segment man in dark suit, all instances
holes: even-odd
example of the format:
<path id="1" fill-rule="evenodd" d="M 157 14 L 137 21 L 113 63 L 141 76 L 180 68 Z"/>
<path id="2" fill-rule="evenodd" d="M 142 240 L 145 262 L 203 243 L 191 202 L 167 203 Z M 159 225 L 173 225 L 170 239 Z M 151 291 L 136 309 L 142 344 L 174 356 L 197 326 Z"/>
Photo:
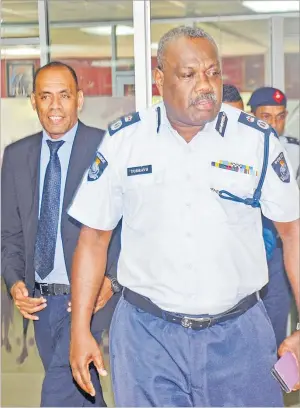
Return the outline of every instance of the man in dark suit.
<path id="1" fill-rule="evenodd" d="M 79 88 L 76 74 L 72 68 L 59 62 L 51 62 L 37 71 L 34 80 L 34 88 L 31 97 L 32 106 L 37 113 L 44 131 L 18 141 L 5 149 L 2 168 L 2 273 L 8 289 L 16 306 L 24 317 L 25 329 L 30 319 L 34 321 L 36 343 L 45 369 L 45 378 L 43 383 L 41 406 L 105 406 L 98 374 L 95 367 L 91 367 L 91 378 L 96 390 L 96 396 L 92 399 L 75 385 L 69 365 L 70 309 L 70 275 L 72 258 L 80 230 L 80 224 L 68 216 L 66 211 L 81 180 L 85 171 L 93 161 L 95 154 L 104 134 L 102 130 L 86 126 L 78 120 L 78 110 L 83 106 L 83 95 Z M 119 296 L 111 296 L 121 290 L 116 278 L 116 269 L 120 248 L 120 225 L 114 232 L 114 239 L 110 247 L 106 274 L 95 305 L 92 332 L 97 341 L 100 341 L 103 330 L 107 328 Z"/>

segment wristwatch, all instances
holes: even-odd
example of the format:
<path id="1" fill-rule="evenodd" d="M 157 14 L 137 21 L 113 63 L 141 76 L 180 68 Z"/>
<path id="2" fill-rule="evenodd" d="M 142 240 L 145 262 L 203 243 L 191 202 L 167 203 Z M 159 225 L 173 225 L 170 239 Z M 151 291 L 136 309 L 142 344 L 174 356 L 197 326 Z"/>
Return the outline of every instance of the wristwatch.
<path id="1" fill-rule="evenodd" d="M 108 275 L 106 276 L 110 279 L 111 283 L 111 287 L 113 294 L 119 293 L 122 289 L 123 288 L 122 286 L 115 277 Z"/>

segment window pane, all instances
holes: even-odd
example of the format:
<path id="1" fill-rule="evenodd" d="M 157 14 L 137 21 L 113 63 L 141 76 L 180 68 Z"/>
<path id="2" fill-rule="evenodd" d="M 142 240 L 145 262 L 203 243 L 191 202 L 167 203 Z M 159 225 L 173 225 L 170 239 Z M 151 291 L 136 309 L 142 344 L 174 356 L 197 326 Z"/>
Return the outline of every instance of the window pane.
<path id="1" fill-rule="evenodd" d="M 2 0 L 1 5 L 1 39 L 12 40 L 13 45 L 2 44 L 1 49 L 1 142 L 1 155 L 6 145 L 20 138 L 36 132 L 39 128 L 39 123 L 35 113 L 31 107 L 30 101 L 28 97 L 32 90 L 33 71 L 39 66 L 40 51 L 38 37 L 38 23 L 37 0 L 23 1 Z M 29 45 L 22 45 L 22 38 L 29 39 Z M 32 45 L 30 45 L 30 38 L 32 38 Z"/>
<path id="2" fill-rule="evenodd" d="M 258 19 L 244 20 L 246 14 L 253 14 L 238 2 L 234 1 L 226 2 L 226 7 L 220 7 L 225 2 L 215 1 L 209 1 L 197 2 L 189 1 L 185 2 L 169 1 L 165 2 L 156 0 L 152 3 L 151 12 L 152 21 L 151 28 L 152 67 L 156 67 L 156 56 L 158 41 L 163 34 L 174 27 L 182 25 L 193 25 L 202 28 L 213 36 L 219 47 L 222 63 L 223 77 L 224 83 L 229 83 L 235 85 L 239 90 L 246 105 L 253 90 L 270 82 L 269 71 L 270 73 L 269 58 L 270 47 L 269 24 L 269 19 Z M 226 13 L 233 15 L 243 14 L 242 21 L 237 20 L 231 21 L 226 16 L 226 21 L 220 21 L 221 16 Z M 172 20 L 177 12 L 192 19 L 187 24 L 184 19 L 176 21 Z M 159 100 L 157 88 L 153 85 L 153 102 Z M 203 18 L 203 22 L 192 21 L 198 17 Z M 164 16 L 164 21 L 160 22 L 159 16 Z M 171 18 L 168 24 L 168 18 Z"/>
<path id="3" fill-rule="evenodd" d="M 109 122 L 122 115 L 131 112 L 135 109 L 134 86 L 134 72 L 133 45 L 134 41 L 133 30 L 133 18 L 132 1 L 78 1 L 74 2 L 49 0 L 50 40 L 51 46 L 50 50 L 51 60 L 58 60 L 73 66 L 78 76 L 80 87 L 84 91 L 85 99 L 84 108 L 80 115 L 82 120 L 88 124 L 105 128 Z M 113 28 L 115 32 L 115 44 L 111 35 Z M 118 19 L 122 23 L 117 23 Z"/>
<path id="4" fill-rule="evenodd" d="M 268 20 L 249 20 L 247 21 L 238 21 L 209 23 L 198 25 L 212 35 L 218 44 L 221 56 L 222 64 L 223 79 L 224 83 L 233 84 L 238 88 L 246 105 L 252 92 L 259 87 L 264 86 L 268 81 L 267 73 L 268 67 L 268 54 L 270 47 L 268 31 Z"/>
<path id="5" fill-rule="evenodd" d="M 151 12 L 152 18 L 158 19 L 167 18 L 186 18 L 203 17 L 223 15 L 229 16 L 238 15 L 252 15 L 256 13 L 254 7 L 257 2 L 253 1 L 244 2 L 237 0 L 181 0 L 152 0 L 151 5 Z M 259 12 L 268 12 L 273 13 L 282 11 L 284 10 L 274 10 L 274 4 L 268 5 L 268 2 L 265 2 L 265 9 Z"/>
<path id="6" fill-rule="evenodd" d="M 38 30 L 38 23 L 37 0 L 21 0 L 17 1 L 11 0 L 1 0 L 1 38 L 27 37 L 36 37 L 39 35 Z"/>
<path id="7" fill-rule="evenodd" d="M 64 23 L 68 22 L 73 24 L 74 23 L 91 22 L 100 24 L 104 22 L 121 21 L 127 20 L 132 21 L 133 16 L 132 7 L 132 0 L 120 0 L 116 1 L 106 0 L 88 0 L 64 1 L 50 0 L 51 20 L 52 23 L 60 22 Z"/>

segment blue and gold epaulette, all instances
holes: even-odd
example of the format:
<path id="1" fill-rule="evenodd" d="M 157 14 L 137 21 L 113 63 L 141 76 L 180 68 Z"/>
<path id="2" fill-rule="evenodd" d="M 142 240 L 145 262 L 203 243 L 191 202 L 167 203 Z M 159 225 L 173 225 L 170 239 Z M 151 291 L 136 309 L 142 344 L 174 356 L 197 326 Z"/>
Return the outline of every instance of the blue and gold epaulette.
<path id="1" fill-rule="evenodd" d="M 108 125 L 108 131 L 110 135 L 111 136 L 112 136 L 119 131 L 124 128 L 140 121 L 141 119 L 140 120 L 139 112 L 134 112 L 136 113 L 129 114 L 120 118 L 119 119 L 114 121 Z"/>
<path id="2" fill-rule="evenodd" d="M 269 129 L 270 127 L 267 123 L 263 121 L 258 119 L 252 115 L 248 114 L 242 111 L 239 117 L 238 122 L 242 123 L 257 130 L 262 131 Z"/>

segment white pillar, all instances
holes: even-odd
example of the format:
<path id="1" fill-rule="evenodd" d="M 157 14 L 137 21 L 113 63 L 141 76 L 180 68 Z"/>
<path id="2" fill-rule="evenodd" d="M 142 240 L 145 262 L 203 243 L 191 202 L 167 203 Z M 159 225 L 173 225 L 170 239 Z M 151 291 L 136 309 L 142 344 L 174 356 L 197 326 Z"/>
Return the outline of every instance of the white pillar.
<path id="1" fill-rule="evenodd" d="M 136 110 L 140 110 L 152 106 L 152 83 L 151 60 L 151 42 L 150 19 L 150 0 L 133 0 L 133 11 L 134 33 L 134 50 L 135 72 L 135 90 Z"/>
<path id="2" fill-rule="evenodd" d="M 48 0 L 40 0 L 36 3 L 38 3 L 38 18 L 39 26 L 40 48 L 40 66 L 46 65 L 50 60 L 50 48 L 49 43 L 50 45 L 49 36 L 49 30 L 48 7 Z"/>
<path id="3" fill-rule="evenodd" d="M 281 16 L 273 16 L 271 19 L 271 50 L 272 72 L 272 86 L 278 88 L 285 93 L 285 71 L 284 44 L 284 18 Z"/>

